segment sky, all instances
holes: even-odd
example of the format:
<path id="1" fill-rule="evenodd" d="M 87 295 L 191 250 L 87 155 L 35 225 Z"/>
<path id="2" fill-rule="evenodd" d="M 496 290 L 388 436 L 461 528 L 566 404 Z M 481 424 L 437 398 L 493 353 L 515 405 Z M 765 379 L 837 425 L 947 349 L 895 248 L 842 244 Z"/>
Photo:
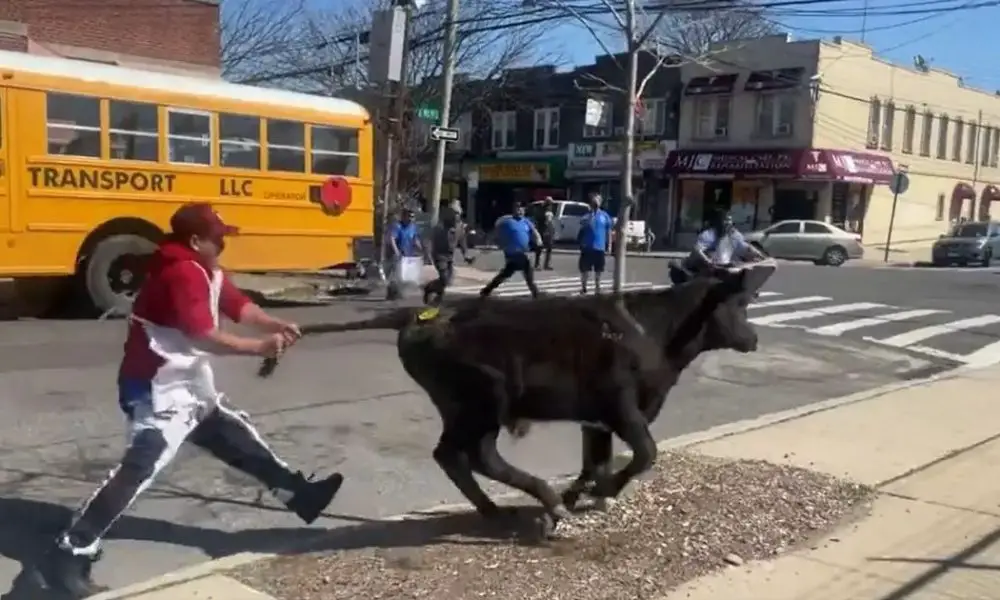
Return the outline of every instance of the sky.
<path id="1" fill-rule="evenodd" d="M 845 39 L 862 40 L 874 49 L 876 53 L 897 63 L 912 64 L 913 58 L 919 53 L 935 67 L 944 69 L 964 78 L 967 85 L 992 91 L 1000 89 L 1000 44 L 996 43 L 1000 21 L 1000 7 L 993 6 L 964 10 L 940 11 L 944 14 L 871 15 L 865 20 L 858 16 L 839 16 L 838 12 L 863 13 L 866 2 L 862 0 L 848 0 L 827 4 L 831 12 L 821 18 L 786 17 L 778 16 L 775 21 L 796 39 L 830 38 L 841 34 Z M 591 63 L 595 55 L 603 53 L 599 44 L 582 27 L 566 25 L 551 35 L 554 44 L 572 64 Z M 928 10 L 944 6 L 977 5 L 988 2 L 965 2 L 961 0 L 933 2 L 917 0 L 908 3 L 903 0 L 867 0 L 868 11 Z M 802 7 L 811 10 L 817 7 Z"/>
<path id="2" fill-rule="evenodd" d="M 944 69 L 964 78 L 967 85 L 992 91 L 1000 89 L 1000 44 L 996 43 L 1000 21 L 1000 0 L 818 0 L 821 4 L 807 5 L 817 0 L 756 0 L 764 3 L 791 2 L 798 4 L 777 9 L 775 24 L 789 32 L 796 39 L 831 38 L 836 35 L 868 44 L 881 56 L 902 64 L 911 64 L 916 55 L 922 55 L 932 66 Z M 541 40 L 544 47 L 540 55 L 564 66 L 590 64 L 603 50 L 590 33 L 578 25 L 567 24 L 550 30 Z M 304 0 L 309 8 L 330 11 L 333 6 L 371 6 L 372 0 Z M 795 10 L 824 11 L 823 17 L 787 16 Z M 872 13 L 901 10 L 919 11 L 923 14 L 877 15 Z M 446 0 L 424 0 L 427 5 L 444 5 Z M 994 5 L 955 11 L 956 6 L 979 6 Z M 231 0 L 257 2 L 282 2 L 288 0 Z M 858 15 L 867 7 L 870 13 L 867 20 Z M 640 4 L 664 0 L 636 0 Z M 533 0 L 537 2 L 559 2 L 564 0 Z M 848 17 L 837 13 L 855 13 Z M 573 0 L 579 6 L 582 0 Z"/>

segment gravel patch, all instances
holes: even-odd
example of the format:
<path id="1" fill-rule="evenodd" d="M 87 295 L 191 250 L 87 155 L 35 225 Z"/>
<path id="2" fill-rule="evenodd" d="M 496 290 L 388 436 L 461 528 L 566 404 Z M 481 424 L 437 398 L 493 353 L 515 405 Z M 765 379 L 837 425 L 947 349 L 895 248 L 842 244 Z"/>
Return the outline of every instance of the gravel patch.
<path id="1" fill-rule="evenodd" d="M 875 493 L 872 489 L 808 470 L 756 461 L 729 461 L 688 453 L 662 453 L 651 476 L 635 483 L 620 501 L 611 503 L 605 511 L 589 510 L 559 524 L 555 540 L 533 542 L 534 520 L 541 512 L 534 506 L 513 506 L 510 519 L 502 524 L 488 523 L 472 512 L 422 516 L 396 522 L 336 531 L 321 550 L 254 563 L 229 574 L 282 600 L 414 599 L 583 600 L 638 600 L 655 598 L 686 581 L 724 567 L 770 558 L 818 538 L 845 521 L 865 513 Z"/>

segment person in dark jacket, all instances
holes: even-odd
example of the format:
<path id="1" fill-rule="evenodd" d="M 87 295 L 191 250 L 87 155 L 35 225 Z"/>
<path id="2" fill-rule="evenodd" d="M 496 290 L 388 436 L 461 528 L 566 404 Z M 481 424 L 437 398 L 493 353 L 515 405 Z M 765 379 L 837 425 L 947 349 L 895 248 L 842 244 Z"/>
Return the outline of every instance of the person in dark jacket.
<path id="1" fill-rule="evenodd" d="M 534 268 L 537 270 L 541 268 L 545 270 L 552 270 L 551 263 L 551 257 L 555 233 L 554 205 L 552 197 L 546 197 L 542 206 L 542 209 L 537 217 L 536 227 L 541 237 L 541 245 L 535 247 L 535 255 Z M 542 257 L 544 253 L 544 266 L 541 266 L 542 262 Z"/>
<path id="2" fill-rule="evenodd" d="M 454 274 L 454 255 L 456 249 L 460 250 L 463 258 L 468 265 L 474 263 L 474 257 L 469 256 L 466 235 L 466 227 L 461 218 L 461 206 L 456 202 L 442 212 L 439 222 L 434 228 L 431 235 L 430 252 L 430 258 L 438 274 L 438 278 L 427 283 L 424 287 L 423 299 L 425 304 L 430 304 L 433 297 L 435 304 L 440 303 L 443 298 L 446 288 L 451 284 Z"/>

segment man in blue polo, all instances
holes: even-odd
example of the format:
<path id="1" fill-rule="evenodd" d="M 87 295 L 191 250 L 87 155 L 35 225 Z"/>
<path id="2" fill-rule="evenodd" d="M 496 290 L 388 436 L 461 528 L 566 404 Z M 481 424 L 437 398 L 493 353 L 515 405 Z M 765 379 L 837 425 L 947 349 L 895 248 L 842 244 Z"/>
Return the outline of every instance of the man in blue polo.
<path id="1" fill-rule="evenodd" d="M 594 272 L 594 283 L 595 293 L 600 294 L 601 290 L 601 276 L 605 269 L 606 255 L 610 248 L 612 236 L 613 221 L 609 214 L 601 208 L 602 199 L 598 193 L 592 193 L 587 200 L 591 210 L 588 214 L 581 218 L 578 239 L 580 251 L 578 265 L 580 274 L 581 294 L 588 294 L 587 281 L 590 272 Z"/>
<path id="2" fill-rule="evenodd" d="M 388 241 L 392 254 L 392 273 L 387 291 L 387 299 L 396 299 L 400 297 L 399 280 L 400 270 L 403 258 L 420 256 L 422 251 L 422 245 L 417 225 L 413 220 L 414 212 L 412 208 L 406 207 L 401 212 L 399 220 L 391 226 L 388 236 Z"/>
<path id="3" fill-rule="evenodd" d="M 504 253 L 505 264 L 498 274 L 481 290 L 480 295 L 486 298 L 495 289 L 517 272 L 521 272 L 531 295 L 536 299 L 539 295 L 539 291 L 535 283 L 533 266 L 528 254 L 533 244 L 540 246 L 542 242 L 541 237 L 531 220 L 525 217 L 525 210 L 523 204 L 516 202 L 512 214 L 501 217 L 497 222 L 495 229 L 495 234 L 498 245 Z"/>

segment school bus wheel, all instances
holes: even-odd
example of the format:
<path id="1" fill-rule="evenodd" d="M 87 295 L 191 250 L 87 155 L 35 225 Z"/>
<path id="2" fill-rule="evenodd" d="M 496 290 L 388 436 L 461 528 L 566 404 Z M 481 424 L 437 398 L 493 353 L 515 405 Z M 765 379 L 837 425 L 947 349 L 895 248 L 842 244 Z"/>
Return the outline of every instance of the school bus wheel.
<path id="1" fill-rule="evenodd" d="M 127 312 L 144 277 L 146 260 L 157 248 L 156 243 L 144 236 L 133 234 L 117 234 L 102 239 L 95 244 L 81 272 L 83 283 L 88 300 L 101 313 L 114 309 L 118 309 Z"/>

